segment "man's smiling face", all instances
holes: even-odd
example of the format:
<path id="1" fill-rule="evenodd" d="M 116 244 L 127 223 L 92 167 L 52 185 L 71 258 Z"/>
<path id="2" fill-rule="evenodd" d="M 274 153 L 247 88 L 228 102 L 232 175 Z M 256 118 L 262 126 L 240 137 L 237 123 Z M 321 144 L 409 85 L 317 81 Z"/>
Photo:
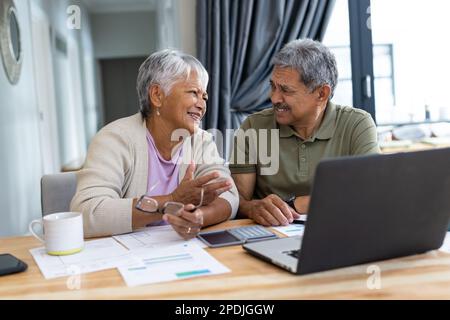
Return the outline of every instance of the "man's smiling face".
<path id="1" fill-rule="evenodd" d="M 317 112 L 320 111 L 320 103 L 316 92 L 311 90 L 300 81 L 300 75 L 298 71 L 294 69 L 275 66 L 272 75 L 270 82 L 271 86 L 271 92 L 270 97 L 275 112 L 276 120 L 279 124 L 295 126 L 296 124 L 309 123 L 311 119 L 317 118 Z"/>

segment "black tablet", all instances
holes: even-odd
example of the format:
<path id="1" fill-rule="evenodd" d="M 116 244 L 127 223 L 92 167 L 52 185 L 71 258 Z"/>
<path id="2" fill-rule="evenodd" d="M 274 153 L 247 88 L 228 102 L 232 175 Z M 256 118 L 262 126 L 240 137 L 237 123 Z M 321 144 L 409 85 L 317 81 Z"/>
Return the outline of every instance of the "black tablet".
<path id="1" fill-rule="evenodd" d="M 226 246 L 237 245 L 245 243 L 246 240 L 240 239 L 231 233 L 227 230 L 218 230 L 220 231 L 205 232 L 199 233 L 197 237 L 203 242 L 210 247 L 221 247 Z"/>

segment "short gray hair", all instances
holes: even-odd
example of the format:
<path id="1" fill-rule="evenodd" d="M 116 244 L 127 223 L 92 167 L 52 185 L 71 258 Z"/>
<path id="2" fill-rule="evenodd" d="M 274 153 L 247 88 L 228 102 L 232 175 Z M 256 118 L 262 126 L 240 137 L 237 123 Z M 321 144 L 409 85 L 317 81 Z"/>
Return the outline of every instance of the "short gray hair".
<path id="1" fill-rule="evenodd" d="M 301 39 L 288 42 L 273 58 L 272 63 L 276 66 L 290 68 L 292 68 L 298 71 L 300 75 L 300 81 L 302 82 L 312 91 L 324 84 L 330 85 L 331 89 L 330 99 L 333 97 L 335 89 L 337 85 L 338 77 L 337 63 L 334 55 L 328 48 L 319 42 L 309 39 Z"/>
<path id="2" fill-rule="evenodd" d="M 165 94 L 169 94 L 174 84 L 178 81 L 188 79 L 192 71 L 196 72 L 205 89 L 208 83 L 209 78 L 206 70 L 202 64 L 194 57 L 177 50 L 165 49 L 150 55 L 143 63 L 140 67 L 137 79 L 137 90 L 139 101 L 139 106 L 142 117 L 147 118 L 151 112 L 148 90 L 153 85 L 160 85 Z"/>

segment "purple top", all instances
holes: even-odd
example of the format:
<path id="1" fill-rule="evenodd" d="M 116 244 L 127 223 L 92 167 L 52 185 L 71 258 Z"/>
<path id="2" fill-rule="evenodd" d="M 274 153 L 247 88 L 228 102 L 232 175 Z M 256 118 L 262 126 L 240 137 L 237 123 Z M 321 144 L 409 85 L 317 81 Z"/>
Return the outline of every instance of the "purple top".
<path id="1" fill-rule="evenodd" d="M 154 140 L 149 131 L 147 129 L 148 155 L 148 172 L 147 195 L 152 196 L 166 195 L 171 193 L 176 189 L 179 184 L 179 168 L 178 161 L 182 155 L 182 150 L 181 146 L 172 156 L 172 159 L 167 161 L 161 155 L 156 147 Z"/>

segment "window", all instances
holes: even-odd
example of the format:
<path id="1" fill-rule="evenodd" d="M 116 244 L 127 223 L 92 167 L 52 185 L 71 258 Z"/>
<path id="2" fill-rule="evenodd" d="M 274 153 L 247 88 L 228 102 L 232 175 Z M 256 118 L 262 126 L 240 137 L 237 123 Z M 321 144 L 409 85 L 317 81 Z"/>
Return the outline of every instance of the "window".
<path id="1" fill-rule="evenodd" d="M 445 120 L 450 120 L 448 114 L 450 107 L 447 91 L 449 84 L 448 75 L 450 71 L 450 46 L 446 30 L 450 30 L 450 20 L 447 15 L 450 10 L 450 0 L 430 0 L 425 2 L 421 0 L 395 1 L 382 0 L 371 0 L 373 49 L 375 54 L 380 49 L 380 45 L 387 43 L 391 45 L 391 52 L 386 54 L 377 64 L 374 60 L 376 117 L 379 124 L 418 122 L 426 121 L 428 111 L 430 120 L 434 121 Z M 387 75 L 395 69 L 395 76 L 390 84 Z"/>
<path id="2" fill-rule="evenodd" d="M 374 51 L 373 56 L 375 73 L 374 77 L 375 81 L 375 91 L 377 104 L 381 106 L 395 106 L 396 97 L 395 96 L 395 87 L 393 57 L 393 44 L 385 44 L 383 45 L 374 45 Z M 346 46 L 328 46 L 335 55 L 338 62 L 339 74 L 338 87 L 333 100 L 342 105 L 352 105 L 352 85 L 351 62 L 351 52 L 350 45 Z"/>
<path id="3" fill-rule="evenodd" d="M 382 122 L 382 106 L 395 106 L 396 104 L 395 84 L 394 73 L 393 46 L 392 44 L 375 44 L 373 47 L 374 75 L 375 83 L 375 95 L 377 118 L 379 122 Z"/>
<path id="4" fill-rule="evenodd" d="M 353 105 L 352 72 L 352 69 L 350 51 L 350 40 L 349 19 L 348 0 L 336 0 L 336 2 L 333 13 L 328 26 L 323 42 L 335 55 L 337 62 L 339 77 L 333 100 L 336 104 L 351 106 Z"/>
<path id="5" fill-rule="evenodd" d="M 398 1 L 380 0 L 336 0 L 336 5 L 323 42 L 336 54 L 339 72 L 339 83 L 333 100 L 337 103 L 359 107 L 371 113 L 379 125 L 418 123 L 426 121 L 450 121 L 450 102 L 447 97 L 448 77 L 450 70 L 450 42 L 446 41 L 446 30 L 450 30 L 450 19 L 446 18 L 450 10 L 450 0 L 432 0 L 425 2 L 421 0 Z"/>

